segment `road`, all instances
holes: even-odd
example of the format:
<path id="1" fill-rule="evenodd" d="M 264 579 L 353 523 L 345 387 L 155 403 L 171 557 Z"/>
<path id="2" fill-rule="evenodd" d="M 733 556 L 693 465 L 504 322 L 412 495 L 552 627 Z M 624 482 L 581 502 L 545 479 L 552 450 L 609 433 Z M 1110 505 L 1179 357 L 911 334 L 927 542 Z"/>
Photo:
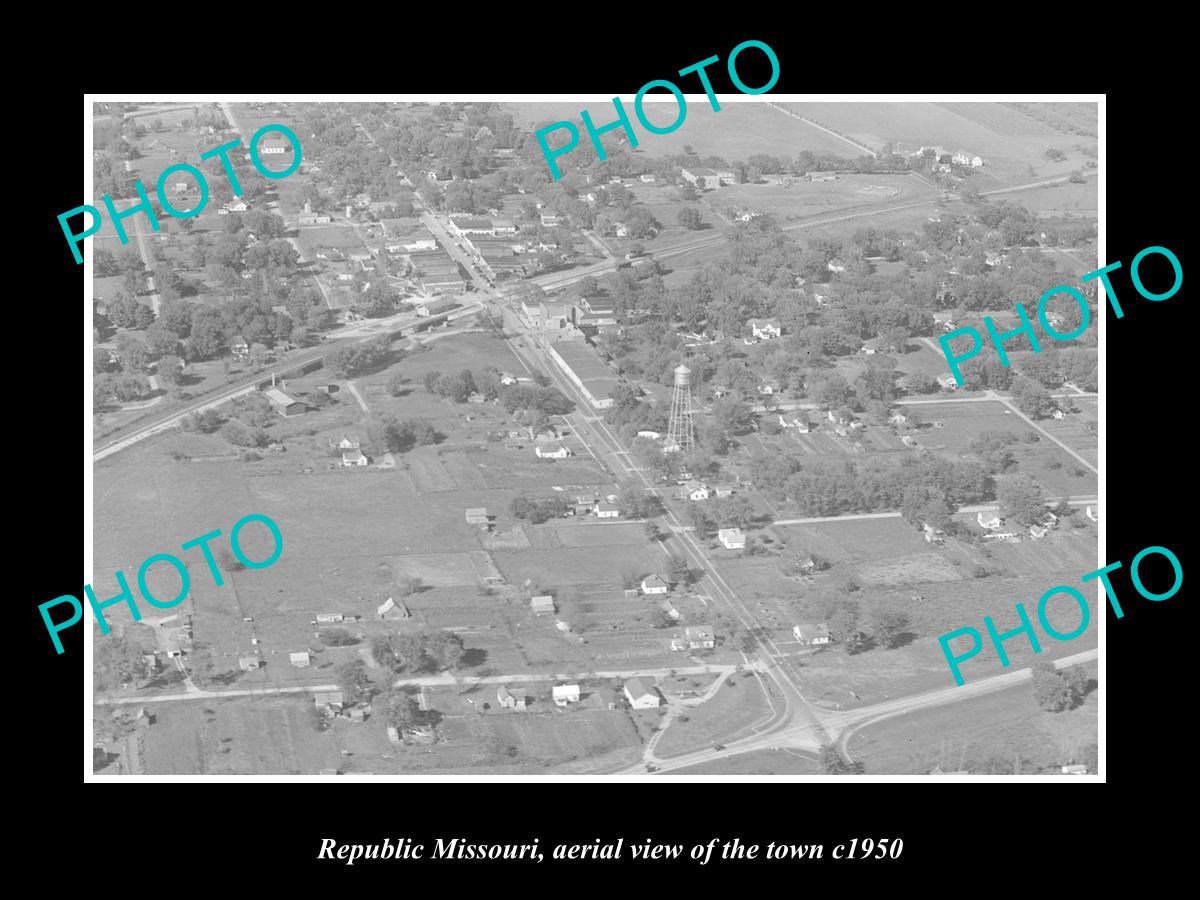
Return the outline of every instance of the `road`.
<path id="1" fill-rule="evenodd" d="M 266 377 L 262 372 L 246 376 L 228 387 L 171 411 L 165 412 L 138 426 L 119 430 L 105 443 L 93 449 L 93 463 L 101 460 L 154 435 L 173 428 L 187 415 L 204 410 L 218 407 L 236 397 L 256 391 L 256 385 Z M 387 329 L 389 324 L 412 314 L 405 312 L 384 320 L 373 320 L 353 324 L 327 334 L 332 339 L 366 339 Z M 308 350 L 281 362 L 278 369 L 292 370 L 321 361 L 336 343 Z M 405 332 L 416 331 L 444 318 L 449 321 L 475 314 L 481 306 L 473 304 L 454 311 L 447 316 L 435 316 L 415 320 L 400 327 L 398 337 Z"/>
<path id="2" fill-rule="evenodd" d="M 718 674 L 721 680 L 738 670 L 736 665 L 697 665 L 669 668 L 611 670 L 582 673 L 528 673 L 494 676 L 471 676 L 457 677 L 449 674 L 397 679 L 394 684 L 400 687 L 469 687 L 481 685 L 529 683 L 547 681 L 576 681 L 582 678 L 594 678 L 607 679 L 640 677 L 659 678 L 675 675 Z M 203 700 L 210 701 L 236 697 L 256 697 L 286 694 L 335 691 L 341 689 L 336 685 L 316 685 L 211 691 L 194 687 L 182 693 L 161 694 L 100 699 L 97 703 L 107 705 L 130 705 L 157 702 L 192 701 Z"/>
<path id="3" fill-rule="evenodd" d="M 993 676 L 959 686 L 950 686 L 850 710 L 819 712 L 825 731 L 837 744 L 845 756 L 849 738 L 860 728 L 895 716 L 969 699 L 1016 686 L 1032 678 L 1029 667 Z M 757 751 L 790 748 L 813 752 L 820 750 L 821 742 L 803 726 L 793 726 L 727 743 L 722 751 L 707 749 L 671 758 L 657 764 L 661 773 L 684 769 L 697 764 Z M 1097 659 L 1099 650 L 1094 648 L 1055 660 L 1059 668 Z M 613 774 L 629 774 L 644 771 L 644 766 L 640 764 Z"/>

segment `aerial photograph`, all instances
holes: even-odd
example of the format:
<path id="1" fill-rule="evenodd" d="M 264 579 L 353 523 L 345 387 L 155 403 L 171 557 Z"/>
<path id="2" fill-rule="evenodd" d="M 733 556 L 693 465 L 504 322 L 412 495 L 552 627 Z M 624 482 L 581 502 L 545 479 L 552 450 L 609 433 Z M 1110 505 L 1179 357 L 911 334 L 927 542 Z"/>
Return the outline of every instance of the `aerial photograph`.
<path id="1" fill-rule="evenodd" d="M 1079 578 L 1097 568 L 1100 508 L 1097 283 L 1101 164 L 1097 102 L 796 101 L 798 95 L 722 96 L 719 113 L 699 94 L 673 132 L 651 133 L 640 115 L 592 137 L 580 111 L 600 126 L 617 118 L 609 101 L 153 100 L 91 103 L 92 198 L 104 222 L 71 248 L 88 261 L 92 331 L 92 590 L 104 614 L 92 615 L 91 769 L 97 780 L 135 776 L 577 778 L 1096 775 L 1099 751 L 1097 589 Z M 677 102 L 665 93 L 644 104 L 649 119 L 668 126 Z M 1042 601 L 1055 585 L 1074 585 L 1087 599 Z M 1079 289 L 1042 305 L 1038 299 L 1061 284 Z"/>

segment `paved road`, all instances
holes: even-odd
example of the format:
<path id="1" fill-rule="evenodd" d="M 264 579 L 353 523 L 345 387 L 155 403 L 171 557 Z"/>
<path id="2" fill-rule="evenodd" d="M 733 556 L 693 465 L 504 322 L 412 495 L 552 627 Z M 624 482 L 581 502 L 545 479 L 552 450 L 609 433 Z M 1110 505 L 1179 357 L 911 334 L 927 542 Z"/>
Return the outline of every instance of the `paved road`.
<path id="1" fill-rule="evenodd" d="M 855 709 L 840 711 L 822 711 L 818 713 L 829 736 L 836 739 L 843 752 L 850 737 L 860 728 L 898 715 L 961 701 L 1013 687 L 1031 678 L 1031 669 L 1025 668 L 996 675 L 960 686 L 951 686 Z M 788 747 L 812 752 L 820 750 L 821 742 L 802 724 L 727 743 L 722 751 L 707 749 L 671 758 L 660 763 L 660 772 L 677 771 L 697 764 L 757 751 Z M 1055 661 L 1059 668 L 1096 659 L 1099 650 L 1091 649 Z M 640 764 L 615 774 L 627 774 L 644 771 L 644 766 Z"/>

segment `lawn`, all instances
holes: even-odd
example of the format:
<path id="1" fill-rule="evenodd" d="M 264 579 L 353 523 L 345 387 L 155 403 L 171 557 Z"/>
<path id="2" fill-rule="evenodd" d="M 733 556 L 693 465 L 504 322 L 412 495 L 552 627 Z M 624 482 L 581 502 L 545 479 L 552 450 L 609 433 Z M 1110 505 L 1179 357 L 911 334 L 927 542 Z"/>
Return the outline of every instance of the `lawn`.
<path id="1" fill-rule="evenodd" d="M 936 198 L 940 195 L 926 183 L 913 177 L 901 175 L 872 174 L 868 175 L 840 175 L 836 181 L 812 182 L 797 180 L 789 188 L 776 183 L 731 185 L 704 194 L 705 202 L 723 211 L 728 207 L 745 207 L 772 215 L 781 226 L 803 219 L 876 205 L 889 206 Z"/>
<path id="2" fill-rule="evenodd" d="M 770 708 L 765 700 L 757 679 L 750 675 L 736 675 L 726 680 L 713 698 L 675 718 L 655 748 L 656 755 L 665 759 L 702 749 L 717 743 L 734 740 L 747 734 L 750 728 L 770 716 Z"/>
<path id="3" fill-rule="evenodd" d="M 972 699 L 965 702 L 922 710 L 866 726 L 852 735 L 848 748 L 854 758 L 863 761 L 868 774 L 926 774 L 936 765 L 944 771 L 966 770 L 976 774 L 987 774 L 992 766 L 1013 766 L 1023 773 L 1058 772 L 1058 767 L 1083 760 L 1087 745 L 1098 743 L 1098 692 L 1093 689 L 1079 708 L 1055 714 L 1038 708 L 1029 682 L 1016 687 Z M 1092 679 L 1096 679 L 1096 664 L 1086 664 Z"/>

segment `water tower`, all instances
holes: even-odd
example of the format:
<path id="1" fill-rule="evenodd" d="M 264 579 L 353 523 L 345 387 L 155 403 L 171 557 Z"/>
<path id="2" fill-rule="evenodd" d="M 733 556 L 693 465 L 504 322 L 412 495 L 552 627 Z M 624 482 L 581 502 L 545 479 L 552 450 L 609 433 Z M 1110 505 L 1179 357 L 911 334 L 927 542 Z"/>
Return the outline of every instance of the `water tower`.
<path id="1" fill-rule="evenodd" d="M 690 451 L 695 444 L 692 414 L 691 389 L 691 370 L 685 365 L 681 365 L 674 370 L 674 385 L 668 431 L 664 447 L 664 452 Z"/>

